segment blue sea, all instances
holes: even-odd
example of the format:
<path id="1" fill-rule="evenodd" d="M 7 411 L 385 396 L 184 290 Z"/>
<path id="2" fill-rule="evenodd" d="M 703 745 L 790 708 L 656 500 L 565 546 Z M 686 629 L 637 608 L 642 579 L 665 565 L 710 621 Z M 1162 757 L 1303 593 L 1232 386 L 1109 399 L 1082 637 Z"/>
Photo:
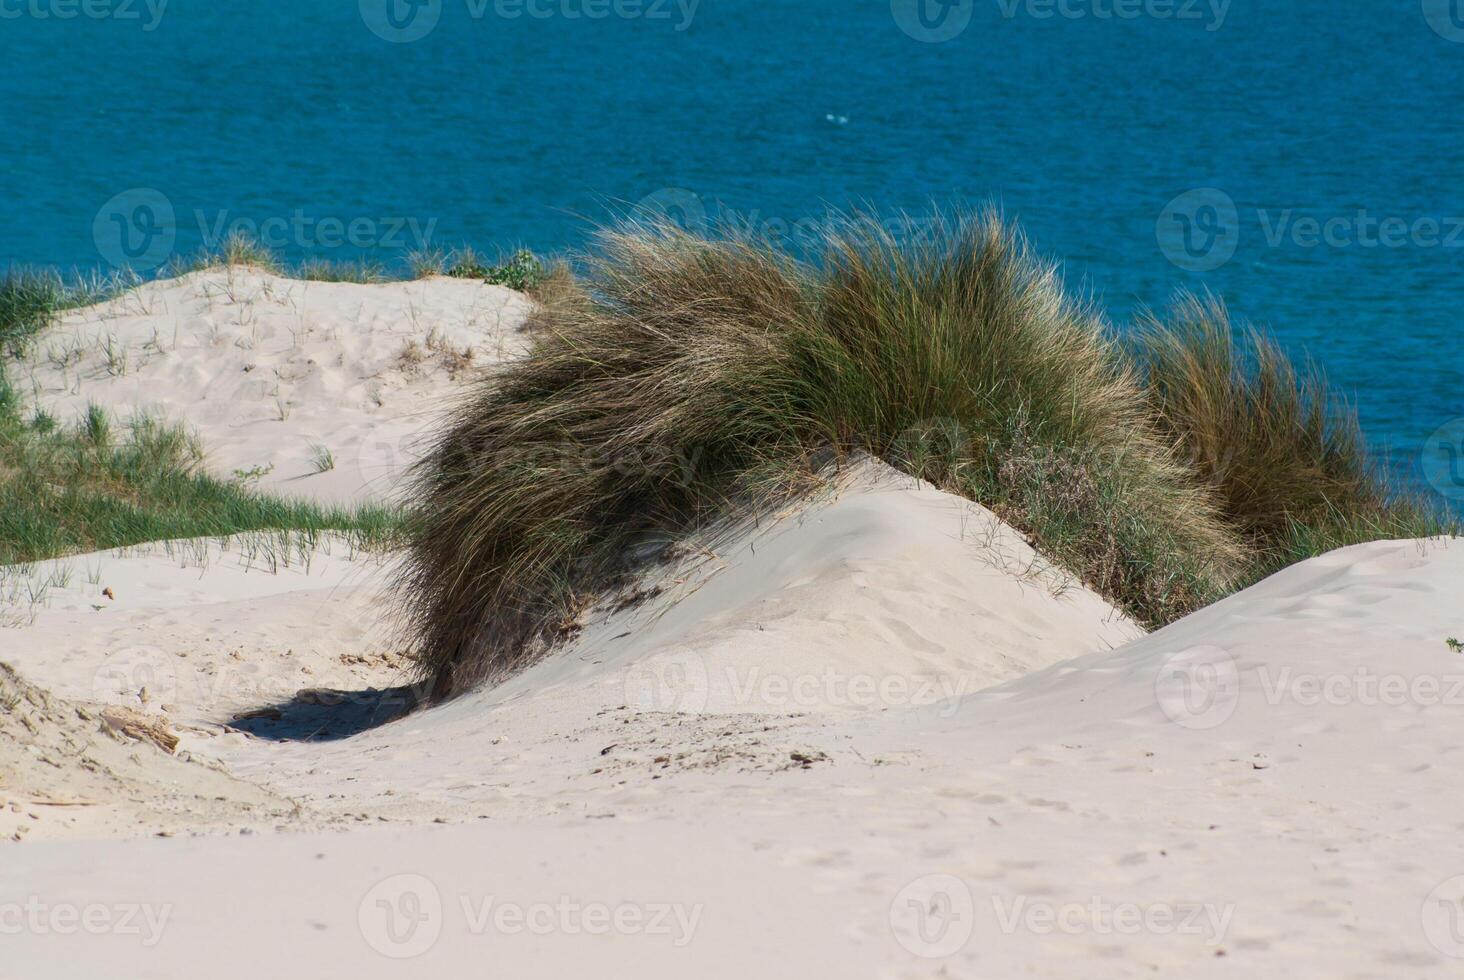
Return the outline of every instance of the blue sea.
<path id="1" fill-rule="evenodd" d="M 422 245 L 562 251 L 582 245 L 596 223 L 640 206 L 737 222 L 794 246 L 833 208 L 923 211 L 933 202 L 995 203 L 1120 324 L 1183 288 L 1215 291 L 1241 316 L 1271 328 L 1295 353 L 1312 352 L 1357 403 L 1370 436 L 1413 476 L 1464 497 L 1464 477 L 1449 471 L 1443 446 L 1464 443 L 1464 0 L 476 0 L 0 0 L 0 156 L 7 182 L 0 265 L 151 269 L 238 229 L 259 235 L 290 259 L 372 257 L 393 263 Z"/>

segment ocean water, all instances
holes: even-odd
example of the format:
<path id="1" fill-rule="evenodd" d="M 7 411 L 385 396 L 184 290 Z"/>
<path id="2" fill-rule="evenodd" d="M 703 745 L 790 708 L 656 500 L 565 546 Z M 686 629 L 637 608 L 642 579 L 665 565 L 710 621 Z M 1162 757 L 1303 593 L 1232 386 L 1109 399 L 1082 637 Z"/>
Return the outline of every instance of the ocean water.
<path id="1" fill-rule="evenodd" d="M 1298 352 L 1311 351 L 1357 403 L 1370 436 L 1415 478 L 1449 496 L 1464 497 L 1464 478 L 1450 453 L 1464 454 L 1464 52 L 1464 0 L 893 0 L 300 0 L 273 4 L 224 0 L 0 0 L 0 156 L 7 182 L 0 263 L 102 269 L 124 263 L 147 269 L 241 228 L 259 235 L 290 259 L 373 257 L 392 261 L 425 244 L 560 251 L 582 245 L 596 222 L 641 205 L 693 219 L 715 214 L 796 246 L 833 206 L 922 211 L 932 202 L 994 202 L 1122 325 L 1141 307 L 1163 307 L 1178 288 L 1209 289 Z"/>

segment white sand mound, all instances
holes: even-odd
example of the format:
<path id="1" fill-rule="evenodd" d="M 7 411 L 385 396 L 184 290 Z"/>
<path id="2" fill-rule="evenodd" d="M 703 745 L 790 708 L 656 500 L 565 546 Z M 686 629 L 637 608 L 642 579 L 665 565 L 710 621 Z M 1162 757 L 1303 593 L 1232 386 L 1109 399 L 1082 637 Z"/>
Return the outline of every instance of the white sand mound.
<path id="1" fill-rule="evenodd" d="M 11 379 L 37 406 L 70 423 L 95 402 L 123 419 L 141 411 L 186 424 L 199 434 L 216 475 L 250 474 L 256 486 L 323 501 L 346 501 L 388 495 L 405 466 L 417 455 L 420 437 L 470 370 L 520 353 L 526 344 L 520 328 L 532 304 L 520 293 L 475 281 L 446 278 L 369 285 L 289 280 L 245 266 L 210 270 L 148 284 L 108 302 L 71 312 L 44 333 L 26 361 L 10 370 Z"/>
<path id="2" fill-rule="evenodd" d="M 615 603 L 613 611 L 594 616 L 575 643 L 492 692 L 493 699 L 547 696 L 604 686 L 638 711 L 857 714 L 925 704 L 949 705 L 961 696 L 1095 649 L 1112 649 L 1142 634 L 1142 630 L 1098 595 L 1046 563 L 1020 535 L 989 512 L 865 457 L 834 477 L 827 497 L 805 508 L 801 505 L 757 528 L 741 527 L 678 548 L 686 558 L 646 581 L 641 604 Z"/>

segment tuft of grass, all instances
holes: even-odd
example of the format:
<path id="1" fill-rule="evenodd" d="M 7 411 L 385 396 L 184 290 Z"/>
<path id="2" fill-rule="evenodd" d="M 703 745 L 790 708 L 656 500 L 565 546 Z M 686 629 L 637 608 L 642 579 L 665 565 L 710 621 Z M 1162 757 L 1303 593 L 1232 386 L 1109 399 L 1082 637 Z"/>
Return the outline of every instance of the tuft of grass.
<path id="1" fill-rule="evenodd" d="M 0 281 L 0 356 L 19 358 L 24 356 L 33 337 L 52 322 L 57 313 L 66 305 L 67 290 L 59 275 L 53 272 L 11 269 Z"/>
<path id="2" fill-rule="evenodd" d="M 407 256 L 406 260 L 413 279 L 418 279 L 445 274 L 451 260 L 449 253 L 439 248 L 422 248 L 410 252 Z"/>
<path id="3" fill-rule="evenodd" d="M 304 280 L 331 282 L 345 282 L 361 284 L 372 284 L 390 281 L 390 277 L 381 264 L 368 260 L 336 261 L 320 259 L 310 259 L 300 264 L 293 272 L 294 277 Z"/>
<path id="4" fill-rule="evenodd" d="M 104 450 L 112 444 L 112 431 L 110 418 L 102 407 L 92 403 L 88 407 L 76 432 L 77 437 L 91 447 Z"/>
<path id="5" fill-rule="evenodd" d="M 235 230 L 229 234 L 219 247 L 214 265 L 235 266 L 250 266 L 274 273 L 282 272 L 281 263 L 273 251 L 248 234 Z"/>
<path id="6" fill-rule="evenodd" d="M 0 566 L 153 541 L 224 536 L 253 531 L 293 531 L 312 536 L 334 531 L 344 533 L 357 545 L 370 551 L 391 546 L 398 536 L 401 516 L 392 508 L 375 506 L 341 509 L 279 499 L 209 475 L 203 470 L 201 449 L 185 430 L 145 417 L 133 418 L 119 434 L 95 406 L 73 427 L 42 428 L 26 424 L 12 407 L 0 407 Z"/>
<path id="7" fill-rule="evenodd" d="M 562 290 L 533 322 L 536 343 L 528 357 L 489 376 L 421 465 L 413 489 L 409 563 L 402 587 L 406 618 L 439 696 L 503 675 L 564 636 L 580 608 L 622 580 L 630 546 L 648 536 L 675 537 L 721 519 L 743 515 L 818 486 L 810 460 L 822 451 L 872 453 L 948 489 L 984 502 L 1027 532 L 1038 547 L 1148 623 L 1164 622 L 1225 594 L 1244 568 L 1241 544 L 1150 417 L 1139 376 L 1092 310 L 1066 297 L 1052 268 L 1036 260 L 1021 237 L 988 213 L 943 219 L 927 241 L 907 245 L 877 222 L 851 218 L 828 233 L 819 265 L 804 265 L 766 244 L 736 234 L 707 240 L 663 223 L 633 225 L 603 233 L 584 282 Z"/>
<path id="8" fill-rule="evenodd" d="M 1217 297 L 1181 294 L 1166 318 L 1144 315 L 1135 339 L 1135 351 L 1147 377 L 1147 397 L 1162 427 L 1178 442 L 1198 481 L 1215 492 L 1225 518 L 1244 537 L 1251 560 L 1250 580 L 1333 547 L 1390 537 L 1425 537 L 1456 532 L 1456 522 L 1419 497 L 1398 491 L 1389 473 L 1367 452 L 1356 410 L 1331 388 L 1322 370 L 1310 361 L 1297 368 L 1274 339 L 1249 326 L 1237 328 Z"/>
<path id="9" fill-rule="evenodd" d="M 311 447 L 311 461 L 315 473 L 323 473 L 333 470 L 336 464 L 333 454 L 327 446 L 317 444 Z"/>
<path id="10" fill-rule="evenodd" d="M 206 245 L 191 256 L 175 256 L 164 268 L 161 274 L 164 278 L 177 277 L 196 272 L 219 268 L 251 267 L 275 274 L 285 274 L 285 268 L 277 255 L 268 247 L 243 231 L 236 230 L 231 232 L 215 247 L 211 248 Z"/>

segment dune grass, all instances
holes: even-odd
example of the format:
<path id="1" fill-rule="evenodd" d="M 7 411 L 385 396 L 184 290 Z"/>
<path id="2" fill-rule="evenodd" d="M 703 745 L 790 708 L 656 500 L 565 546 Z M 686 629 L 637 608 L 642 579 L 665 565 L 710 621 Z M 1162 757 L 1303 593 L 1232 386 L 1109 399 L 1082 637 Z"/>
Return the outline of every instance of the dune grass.
<path id="1" fill-rule="evenodd" d="M 827 234 L 820 260 L 809 265 L 734 233 L 710 241 L 665 225 L 637 225 L 606 232 L 586 264 L 587 278 L 549 304 L 531 326 L 538 341 L 528 357 L 486 378 L 418 471 L 410 536 L 411 563 L 402 587 L 406 620 L 440 695 L 502 676 L 567 634 L 579 610 L 624 580 L 632 546 L 649 538 L 671 538 L 815 487 L 813 457 L 865 452 L 992 508 L 1056 562 L 1149 626 L 1159 626 L 1223 596 L 1279 560 L 1294 560 L 1323 540 L 1398 527 L 1385 503 L 1356 520 L 1360 493 L 1333 501 L 1346 521 L 1314 507 L 1292 514 L 1290 497 L 1247 498 L 1235 477 L 1204 467 L 1199 413 L 1182 414 L 1179 382 L 1167 383 L 1163 344 L 1151 336 L 1141 357 L 1119 345 L 1094 311 L 1066 295 L 1056 274 L 994 215 L 954 215 L 914 245 L 878 222 L 853 219 Z M 1255 429 L 1247 455 L 1294 454 L 1307 440 L 1272 448 L 1284 424 Z M 1327 458 L 1329 471 L 1345 479 L 1344 460 Z M 1269 550 L 1255 546 L 1263 526 Z"/>
<path id="2" fill-rule="evenodd" d="M 143 419 L 120 428 L 98 410 L 71 424 L 24 410 L 0 375 L 0 564 L 153 540 L 286 528 L 347 531 L 369 547 L 406 540 L 410 560 L 401 587 L 404 615 L 434 689 L 441 697 L 502 676 L 570 634 L 584 607 L 628 583 L 647 541 L 666 542 L 816 491 L 823 462 L 865 453 L 993 509 L 1047 556 L 1149 627 L 1161 626 L 1289 564 L 1347 543 L 1459 533 L 1459 525 L 1422 499 L 1399 493 L 1366 452 L 1355 414 L 1312 365 L 1298 368 L 1262 333 L 1235 329 L 1217 300 L 1183 298 L 1167 316 L 1145 316 L 1124 342 L 993 214 L 953 214 L 905 236 L 897 225 L 858 218 L 829 223 L 818 255 L 802 261 L 732 230 L 709 239 L 663 224 L 634 224 L 605 231 L 578 276 L 523 254 L 492 267 L 468 251 L 415 255 L 412 274 L 469 276 L 533 291 L 542 306 L 530 322 L 531 354 L 484 376 L 417 471 L 404 530 L 389 508 L 344 512 L 287 503 L 202 473 L 198 449 L 181 430 Z M 8 277 L 0 291 L 0 368 L 61 310 L 94 292 L 33 275 Z M 281 267 L 242 241 L 206 261 Z M 375 282 L 375 266 L 313 269 L 315 278 Z"/>
<path id="3" fill-rule="evenodd" d="M 79 275 L 67 280 L 54 270 L 44 269 L 10 268 L 0 279 L 0 360 L 24 357 L 34 337 L 54 320 L 63 311 L 103 301 L 139 283 L 140 279 L 126 272 L 111 276 Z"/>
<path id="4" fill-rule="evenodd" d="M 1341 546 L 1382 539 L 1427 537 L 1458 533 L 1458 523 L 1424 497 L 1406 490 L 1367 449 L 1356 412 L 1331 386 L 1316 363 L 1293 364 L 1274 339 L 1250 326 L 1235 327 L 1219 299 L 1181 294 L 1166 317 L 1141 316 L 1134 338 L 1134 352 L 1146 376 L 1149 402 L 1160 425 L 1177 441 L 1197 480 L 1215 493 L 1225 519 L 1242 539 L 1248 555 L 1247 584 L 1291 563 Z"/>
<path id="5" fill-rule="evenodd" d="M 1150 401 L 1160 422 L 1184 448 L 1199 479 L 1218 492 L 1226 516 L 1255 545 L 1276 539 L 1293 519 L 1310 523 L 1331 509 L 1347 513 L 1371 512 L 1387 506 L 1384 482 L 1367 455 L 1355 413 L 1331 389 L 1317 365 L 1294 366 L 1274 340 L 1249 327 L 1235 329 L 1222 303 L 1212 297 L 1181 296 L 1166 319 L 1142 316 L 1137 337 L 1137 356 L 1145 366 Z"/>
<path id="6" fill-rule="evenodd" d="M 309 535 L 340 531 L 365 551 L 391 546 L 400 530 L 399 514 L 391 508 L 378 506 L 338 509 L 279 499 L 204 473 L 202 451 L 183 428 L 140 417 L 119 427 L 95 405 L 73 425 L 62 425 L 42 413 L 25 419 L 13 390 L 0 381 L 0 566 L 153 541 L 222 536 L 265 530 L 299 532 Z"/>

